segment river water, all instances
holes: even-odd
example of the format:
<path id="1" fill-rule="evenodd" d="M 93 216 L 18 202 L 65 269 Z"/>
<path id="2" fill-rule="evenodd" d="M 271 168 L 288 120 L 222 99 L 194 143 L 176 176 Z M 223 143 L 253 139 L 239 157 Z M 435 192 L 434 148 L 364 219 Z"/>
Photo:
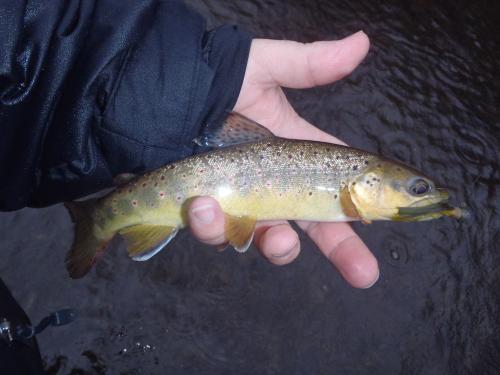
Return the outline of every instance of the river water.
<path id="1" fill-rule="evenodd" d="M 298 112 L 311 122 L 351 144 L 411 164 L 450 188 L 455 202 L 469 207 L 473 216 L 468 222 L 448 219 L 419 223 L 377 223 L 367 226 L 353 224 L 380 261 L 381 280 L 370 290 L 356 290 L 348 286 L 304 235 L 301 257 L 286 267 L 276 267 L 263 260 L 254 249 L 243 255 L 229 251 L 218 253 L 197 243 L 184 232 L 169 249 L 146 263 L 129 262 L 123 251 L 109 252 L 90 275 L 79 282 L 68 279 L 63 261 L 71 240 L 72 224 L 62 206 L 0 214 L 1 275 L 34 322 L 60 307 L 77 308 L 81 317 L 71 325 L 46 331 L 38 339 L 49 373 L 56 374 L 371 374 L 500 374 L 500 79 L 500 2 L 433 1 L 263 0 L 192 0 L 188 3 L 204 15 L 211 26 L 235 22 L 260 37 L 309 41 L 341 38 L 362 28 L 373 43 L 367 58 L 351 76 L 331 86 L 301 91 L 286 91 Z"/>

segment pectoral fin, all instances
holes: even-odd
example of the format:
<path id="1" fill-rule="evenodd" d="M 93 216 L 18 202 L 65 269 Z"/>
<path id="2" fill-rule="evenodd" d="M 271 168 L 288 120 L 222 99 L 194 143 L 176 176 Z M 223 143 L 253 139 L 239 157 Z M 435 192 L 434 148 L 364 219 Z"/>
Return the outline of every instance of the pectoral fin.
<path id="1" fill-rule="evenodd" d="M 119 234 L 125 239 L 128 253 L 133 260 L 140 261 L 144 261 L 149 259 L 160 251 L 174 238 L 178 231 L 178 228 L 169 226 L 142 224 L 125 228 L 119 231 Z"/>
<path id="2" fill-rule="evenodd" d="M 248 217 L 237 217 L 226 214 L 226 236 L 228 240 L 230 245 L 233 246 L 236 251 L 240 252 L 244 252 L 248 249 L 252 242 L 256 223 L 255 219 Z"/>
<path id="3" fill-rule="evenodd" d="M 340 201 L 343 213 L 348 217 L 350 218 L 357 219 L 362 219 L 362 218 L 355 205 L 353 201 L 352 202 L 351 194 L 348 187 L 346 186 L 341 189 L 340 194 Z M 370 222 L 365 220 L 363 220 L 368 223 Z"/>

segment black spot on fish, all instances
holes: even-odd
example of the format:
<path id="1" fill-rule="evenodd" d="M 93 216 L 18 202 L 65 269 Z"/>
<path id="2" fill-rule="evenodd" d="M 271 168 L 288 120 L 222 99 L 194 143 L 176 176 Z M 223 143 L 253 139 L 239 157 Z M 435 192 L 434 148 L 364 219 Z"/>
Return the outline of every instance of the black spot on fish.
<path id="1" fill-rule="evenodd" d="M 338 195 L 336 193 L 334 196 L 334 199 L 337 199 L 338 197 Z"/>
<path id="2" fill-rule="evenodd" d="M 367 161 L 366 159 L 364 162 L 365 165 L 368 165 L 369 163 L 368 159 Z"/>
<path id="3" fill-rule="evenodd" d="M 312 196 L 313 193 L 311 192 L 309 192 L 309 196 Z"/>
<path id="4" fill-rule="evenodd" d="M 163 175 L 161 175 L 160 178 L 160 180 L 165 180 L 165 176 Z"/>
<path id="5" fill-rule="evenodd" d="M 355 165 L 352 167 L 353 171 L 359 170 L 358 169 L 358 165 Z"/>

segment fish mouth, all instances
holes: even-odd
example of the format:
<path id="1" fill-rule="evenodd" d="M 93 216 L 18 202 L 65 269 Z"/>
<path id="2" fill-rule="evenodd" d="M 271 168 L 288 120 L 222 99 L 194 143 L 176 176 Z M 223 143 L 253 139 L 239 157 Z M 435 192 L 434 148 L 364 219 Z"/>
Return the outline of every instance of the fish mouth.
<path id="1" fill-rule="evenodd" d="M 437 189 L 436 195 L 431 198 L 425 198 L 416 202 L 412 205 L 407 207 L 397 207 L 397 213 L 392 219 L 398 221 L 420 221 L 429 220 L 445 216 L 456 218 L 463 218 L 468 216 L 468 212 L 464 209 L 450 205 L 448 201 L 449 195 L 446 189 Z"/>

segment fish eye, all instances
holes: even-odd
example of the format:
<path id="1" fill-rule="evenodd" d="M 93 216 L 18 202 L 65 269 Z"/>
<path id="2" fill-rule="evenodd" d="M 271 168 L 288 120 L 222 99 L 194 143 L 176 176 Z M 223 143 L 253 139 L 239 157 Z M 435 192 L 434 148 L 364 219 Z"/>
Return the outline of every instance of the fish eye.
<path id="1" fill-rule="evenodd" d="M 425 180 L 421 178 L 417 178 L 412 180 L 411 181 L 408 189 L 411 195 L 419 196 L 427 193 L 431 191 L 431 185 Z"/>

